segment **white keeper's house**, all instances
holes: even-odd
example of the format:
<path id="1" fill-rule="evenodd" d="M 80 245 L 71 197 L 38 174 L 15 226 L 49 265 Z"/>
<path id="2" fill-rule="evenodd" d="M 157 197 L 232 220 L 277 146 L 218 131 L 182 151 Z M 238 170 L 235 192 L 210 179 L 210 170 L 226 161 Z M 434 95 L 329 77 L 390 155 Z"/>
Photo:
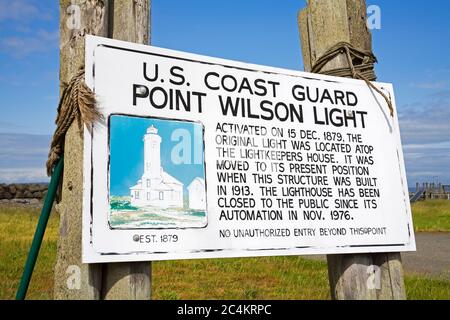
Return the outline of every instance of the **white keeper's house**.
<path id="1" fill-rule="evenodd" d="M 170 207 L 183 208 L 183 184 L 175 178 L 164 171 L 161 165 L 160 145 L 162 140 L 158 134 L 158 130 L 152 125 L 147 130 L 143 138 L 144 144 L 144 172 L 140 180 L 136 181 L 138 183 L 130 188 L 131 205 L 139 207 L 149 206 L 153 206 L 161 208 L 168 208 Z"/>
<path id="2" fill-rule="evenodd" d="M 205 180 L 199 177 L 195 177 L 192 181 L 187 188 L 188 189 L 189 199 L 189 207 L 190 209 L 206 211 L 206 199 Z"/>

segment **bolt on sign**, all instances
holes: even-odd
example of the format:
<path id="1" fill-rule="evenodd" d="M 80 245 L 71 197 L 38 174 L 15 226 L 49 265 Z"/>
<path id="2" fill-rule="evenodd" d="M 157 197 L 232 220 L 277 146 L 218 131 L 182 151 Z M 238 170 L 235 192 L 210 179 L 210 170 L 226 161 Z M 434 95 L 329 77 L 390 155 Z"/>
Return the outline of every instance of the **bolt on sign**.
<path id="1" fill-rule="evenodd" d="M 393 118 L 384 98 L 361 81 L 237 62 L 92 36 L 86 38 L 86 83 L 94 91 L 104 120 L 84 133 L 83 261 L 88 263 L 126 261 L 283 255 L 411 251 L 416 250 L 398 121 L 395 112 Z M 391 99 L 395 111 L 395 100 L 391 84 L 375 83 Z"/>

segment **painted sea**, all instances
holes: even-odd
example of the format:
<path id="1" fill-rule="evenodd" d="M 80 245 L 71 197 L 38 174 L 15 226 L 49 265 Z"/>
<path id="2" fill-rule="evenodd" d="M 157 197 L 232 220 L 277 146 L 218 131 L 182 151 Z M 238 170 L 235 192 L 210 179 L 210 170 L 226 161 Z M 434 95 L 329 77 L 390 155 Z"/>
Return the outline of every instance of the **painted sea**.
<path id="1" fill-rule="evenodd" d="M 131 205 L 129 197 L 124 196 L 120 197 L 116 196 L 111 196 L 110 201 L 110 216 L 109 223 L 112 228 L 123 229 L 133 229 L 180 228 L 198 228 L 205 227 L 207 223 L 207 219 L 205 211 L 191 210 L 185 204 L 185 208 L 168 208 L 166 209 L 154 207 L 135 207 Z"/>

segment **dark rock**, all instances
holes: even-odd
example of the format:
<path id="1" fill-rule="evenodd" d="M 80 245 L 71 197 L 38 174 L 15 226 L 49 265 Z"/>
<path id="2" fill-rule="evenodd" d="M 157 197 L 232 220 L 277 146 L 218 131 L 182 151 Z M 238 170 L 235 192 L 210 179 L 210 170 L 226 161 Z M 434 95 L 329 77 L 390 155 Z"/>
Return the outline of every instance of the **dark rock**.
<path id="1" fill-rule="evenodd" d="M 38 199 L 32 198 L 34 199 L 29 199 L 29 204 L 36 205 L 40 203 L 40 200 Z"/>
<path id="2" fill-rule="evenodd" d="M 12 199 L 11 202 L 14 203 L 23 204 L 27 204 L 29 203 L 29 199 Z"/>
<path id="3" fill-rule="evenodd" d="M 42 193 L 41 191 L 37 191 L 32 193 L 33 198 L 37 199 L 41 199 L 42 197 Z"/>
<path id="4" fill-rule="evenodd" d="M 25 183 L 5 184 L 3 182 L 0 186 L 0 199 L 28 199 L 35 198 L 40 200 L 44 198 L 47 192 L 48 184 L 44 183 L 33 183 L 29 184 Z"/>
<path id="5" fill-rule="evenodd" d="M 7 199 L 9 200 L 13 198 L 12 194 L 8 192 L 4 192 L 3 195 L 3 199 Z"/>
<path id="6" fill-rule="evenodd" d="M 15 184 L 15 186 L 18 191 L 21 190 L 19 191 L 24 191 L 26 187 L 26 185 L 24 184 Z"/>
<path id="7" fill-rule="evenodd" d="M 30 184 L 27 188 L 28 191 L 32 192 L 32 193 L 40 190 L 40 189 L 39 185 L 35 184 Z"/>
<path id="8" fill-rule="evenodd" d="M 25 190 L 23 195 L 25 195 L 22 197 L 27 198 L 32 198 L 33 196 L 32 192 L 28 191 L 30 190 Z"/>
<path id="9" fill-rule="evenodd" d="M 24 191 L 22 190 L 17 190 L 16 195 L 15 193 L 15 198 L 22 199 L 20 198 L 25 198 L 24 193 Z"/>

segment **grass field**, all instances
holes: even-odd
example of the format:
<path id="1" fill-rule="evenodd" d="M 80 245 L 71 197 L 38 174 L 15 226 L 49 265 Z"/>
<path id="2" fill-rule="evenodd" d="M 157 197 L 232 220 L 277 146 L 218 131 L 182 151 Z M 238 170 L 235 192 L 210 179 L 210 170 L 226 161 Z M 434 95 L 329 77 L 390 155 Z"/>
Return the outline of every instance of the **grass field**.
<path id="1" fill-rule="evenodd" d="M 305 259 L 300 257 L 265 257 L 263 258 L 192 260 L 156 262 L 153 265 L 153 298 L 159 299 L 329 299 L 327 270 L 325 262 Z M 0 299 L 13 299 L 15 294 L 37 221 L 39 209 L 0 206 L 0 278 Z M 58 230 L 58 217 L 53 215 L 50 220 L 43 244 L 28 293 L 27 299 L 51 299 L 53 275 L 52 269 L 55 262 Z M 430 203 L 419 203 L 413 206 L 417 230 L 432 230 L 449 231 L 450 202 L 430 201 Z M 406 282 L 408 299 L 450 299 L 450 280 L 440 279 L 431 279 L 423 276 L 406 274 Z"/>
<path id="2" fill-rule="evenodd" d="M 416 232 L 422 232 L 426 231 L 431 232 L 450 232 L 450 201 L 446 200 L 429 200 L 425 201 L 420 201 L 413 204 L 412 206 L 414 225 Z"/>

